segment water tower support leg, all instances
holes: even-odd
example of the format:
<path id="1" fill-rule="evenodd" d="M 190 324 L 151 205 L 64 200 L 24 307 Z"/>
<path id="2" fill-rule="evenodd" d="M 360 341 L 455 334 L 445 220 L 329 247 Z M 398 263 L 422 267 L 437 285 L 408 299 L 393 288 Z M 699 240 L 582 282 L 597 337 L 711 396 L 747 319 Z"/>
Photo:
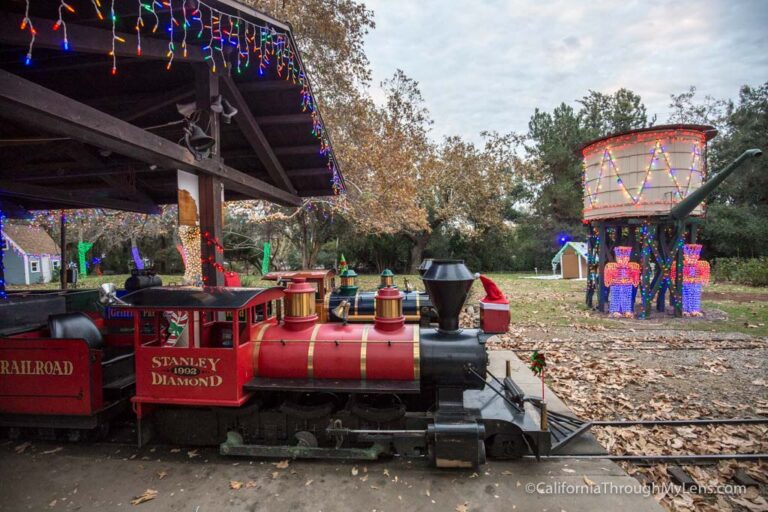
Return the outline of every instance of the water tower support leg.
<path id="1" fill-rule="evenodd" d="M 678 221 L 675 225 L 675 235 L 673 243 L 673 252 L 676 262 L 676 271 L 674 276 L 675 296 L 675 306 L 674 311 L 675 317 L 682 317 L 682 296 L 683 274 L 683 263 L 684 265 L 682 245 L 684 241 L 685 225 L 683 221 Z"/>
<path id="2" fill-rule="evenodd" d="M 605 223 L 601 222 L 598 225 L 599 248 L 598 263 L 598 280 L 597 284 L 598 300 L 598 310 L 601 312 L 605 312 L 605 295 L 603 290 L 604 288 L 604 274 L 605 264 L 607 263 L 608 253 L 607 249 L 608 245 L 607 232 Z"/>

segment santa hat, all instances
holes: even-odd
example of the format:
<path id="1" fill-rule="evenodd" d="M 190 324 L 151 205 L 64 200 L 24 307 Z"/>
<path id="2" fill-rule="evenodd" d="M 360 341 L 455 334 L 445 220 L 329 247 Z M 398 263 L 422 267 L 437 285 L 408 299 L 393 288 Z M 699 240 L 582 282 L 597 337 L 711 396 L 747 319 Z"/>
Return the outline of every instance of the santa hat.
<path id="1" fill-rule="evenodd" d="M 505 296 L 496 284 L 495 282 L 483 275 L 479 275 L 479 278 L 486 292 L 486 296 L 480 301 L 485 303 L 508 304 L 508 301 Z"/>

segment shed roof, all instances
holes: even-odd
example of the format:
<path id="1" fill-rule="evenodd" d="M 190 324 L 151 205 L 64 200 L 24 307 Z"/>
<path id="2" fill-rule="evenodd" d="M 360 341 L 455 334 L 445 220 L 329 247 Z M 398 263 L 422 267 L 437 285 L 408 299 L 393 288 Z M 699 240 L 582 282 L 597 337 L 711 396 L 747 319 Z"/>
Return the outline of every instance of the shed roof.
<path id="1" fill-rule="evenodd" d="M 109 4 L 101 4 L 105 20 L 98 19 L 90 0 L 68 0 L 75 13 L 64 12 L 70 50 L 62 50 L 63 30 L 55 30 L 58 4 L 47 2 L 29 2 L 29 15 L 36 32 L 29 65 L 24 65 L 31 41 L 29 29 L 22 30 L 25 2 L 4 2 L 0 10 L 0 200 L 8 198 L 30 209 L 95 206 L 146 212 L 148 205 L 176 203 L 176 169 L 216 176 L 224 180 L 226 199 L 263 198 L 283 204 L 299 204 L 301 197 L 333 195 L 343 182 L 327 128 L 325 127 L 290 26 L 233 0 L 208 0 L 196 3 L 206 23 L 192 20 L 185 57 L 180 49 L 182 9 L 191 2 L 149 2 L 160 18 L 161 29 L 152 32 L 153 14 L 145 12 L 140 56 L 137 52 L 137 3 L 129 0 L 115 0 L 115 31 L 120 40 L 114 46 L 118 70 L 112 75 L 112 24 L 109 20 Z M 207 40 L 197 38 L 198 25 L 209 25 L 211 15 L 237 20 L 251 28 L 251 37 L 259 26 L 292 50 L 290 64 L 296 72 L 289 76 L 288 60 L 280 72 L 274 54 L 269 64 L 260 70 L 253 50 L 243 52 L 252 59 L 250 67 L 239 72 L 222 66 L 225 56 L 233 62 L 238 53 L 232 46 L 214 54 L 219 69 L 212 73 Z M 176 104 L 195 101 L 200 82 L 209 76 L 217 76 L 219 92 L 239 110 L 230 124 L 222 124 L 218 159 L 195 160 L 187 150 L 177 145 L 184 134 Z M 164 28 L 172 23 L 172 14 L 176 19 L 174 60 L 168 71 L 169 34 Z M 152 154 L 139 147 L 136 141 L 152 143 Z"/>
<path id="2" fill-rule="evenodd" d="M 587 258 L 588 248 L 587 244 L 584 242 L 576 242 L 570 241 L 563 245 L 561 248 L 552 259 L 552 263 L 556 263 L 560 258 L 563 252 L 568 248 L 572 248 L 581 256 L 586 259 Z"/>
<path id="3" fill-rule="evenodd" d="M 3 235 L 9 239 L 25 253 L 29 255 L 37 255 L 41 254 L 60 255 L 60 248 L 56 243 L 44 229 L 32 226 L 9 224 L 5 224 L 2 231 Z"/>

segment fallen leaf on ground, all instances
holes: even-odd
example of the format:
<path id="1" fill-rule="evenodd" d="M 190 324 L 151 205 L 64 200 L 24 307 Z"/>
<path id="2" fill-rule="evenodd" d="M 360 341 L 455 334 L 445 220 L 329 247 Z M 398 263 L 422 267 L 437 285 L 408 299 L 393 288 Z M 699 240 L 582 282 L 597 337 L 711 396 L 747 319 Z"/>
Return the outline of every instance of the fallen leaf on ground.
<path id="1" fill-rule="evenodd" d="M 469 508 L 468 507 L 469 503 L 467 502 L 462 503 L 464 504 L 460 504 L 455 507 L 455 511 L 458 512 L 468 512 Z"/>
<path id="2" fill-rule="evenodd" d="M 353 476 L 357 476 L 359 472 L 358 468 L 355 466 L 354 465 L 351 469 L 351 475 Z"/>
<path id="3" fill-rule="evenodd" d="M 63 450 L 63 447 L 58 447 L 53 449 L 41 452 L 44 455 L 56 453 Z"/>
<path id="4" fill-rule="evenodd" d="M 199 456 L 198 450 L 196 448 L 195 450 L 191 450 L 187 452 L 187 456 L 190 458 L 193 458 Z"/>
<path id="5" fill-rule="evenodd" d="M 155 499 L 158 494 L 158 490 L 148 489 L 143 492 L 145 493 L 135 497 L 131 500 L 131 505 L 138 505 L 145 502 Z"/>
<path id="6" fill-rule="evenodd" d="M 583 480 L 587 486 L 595 486 L 596 484 L 595 482 L 590 479 L 585 475 L 583 476 Z"/>
<path id="7" fill-rule="evenodd" d="M 277 469 L 285 469 L 289 467 L 290 461 L 287 459 L 279 462 L 275 463 L 274 464 Z"/>
<path id="8" fill-rule="evenodd" d="M 167 476 L 167 472 L 165 471 L 161 471 L 157 473 L 158 479 L 162 480 L 164 478 Z"/>
<path id="9" fill-rule="evenodd" d="M 238 489 L 242 488 L 243 484 L 243 482 L 238 481 L 234 480 L 230 480 L 229 485 L 230 489 L 238 490 Z"/>
<path id="10" fill-rule="evenodd" d="M 245 485 L 246 488 L 254 488 L 258 485 L 257 484 L 256 482 L 251 480 L 252 481 L 248 481 Z"/>
<path id="11" fill-rule="evenodd" d="M 311 479 L 307 481 L 306 480 L 305 486 L 308 486 L 312 484 L 313 482 L 313 480 Z"/>
<path id="12" fill-rule="evenodd" d="M 20 454 L 22 453 L 33 444 L 29 442 L 25 442 L 15 447 L 15 449 L 16 453 Z"/>

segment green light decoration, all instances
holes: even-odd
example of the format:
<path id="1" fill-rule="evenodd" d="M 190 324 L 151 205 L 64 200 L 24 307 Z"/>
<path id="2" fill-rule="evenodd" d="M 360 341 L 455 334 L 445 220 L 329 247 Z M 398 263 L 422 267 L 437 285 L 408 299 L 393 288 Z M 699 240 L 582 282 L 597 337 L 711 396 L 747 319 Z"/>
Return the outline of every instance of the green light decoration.
<path id="1" fill-rule="evenodd" d="M 85 277 L 87 274 L 86 259 L 86 255 L 88 251 L 92 248 L 93 244 L 92 242 L 78 242 L 77 247 L 78 254 L 79 272 L 82 277 Z"/>
<path id="2" fill-rule="evenodd" d="M 264 242 L 264 246 L 262 263 L 261 272 L 263 276 L 269 272 L 269 265 L 271 253 L 271 246 L 270 242 Z"/>

